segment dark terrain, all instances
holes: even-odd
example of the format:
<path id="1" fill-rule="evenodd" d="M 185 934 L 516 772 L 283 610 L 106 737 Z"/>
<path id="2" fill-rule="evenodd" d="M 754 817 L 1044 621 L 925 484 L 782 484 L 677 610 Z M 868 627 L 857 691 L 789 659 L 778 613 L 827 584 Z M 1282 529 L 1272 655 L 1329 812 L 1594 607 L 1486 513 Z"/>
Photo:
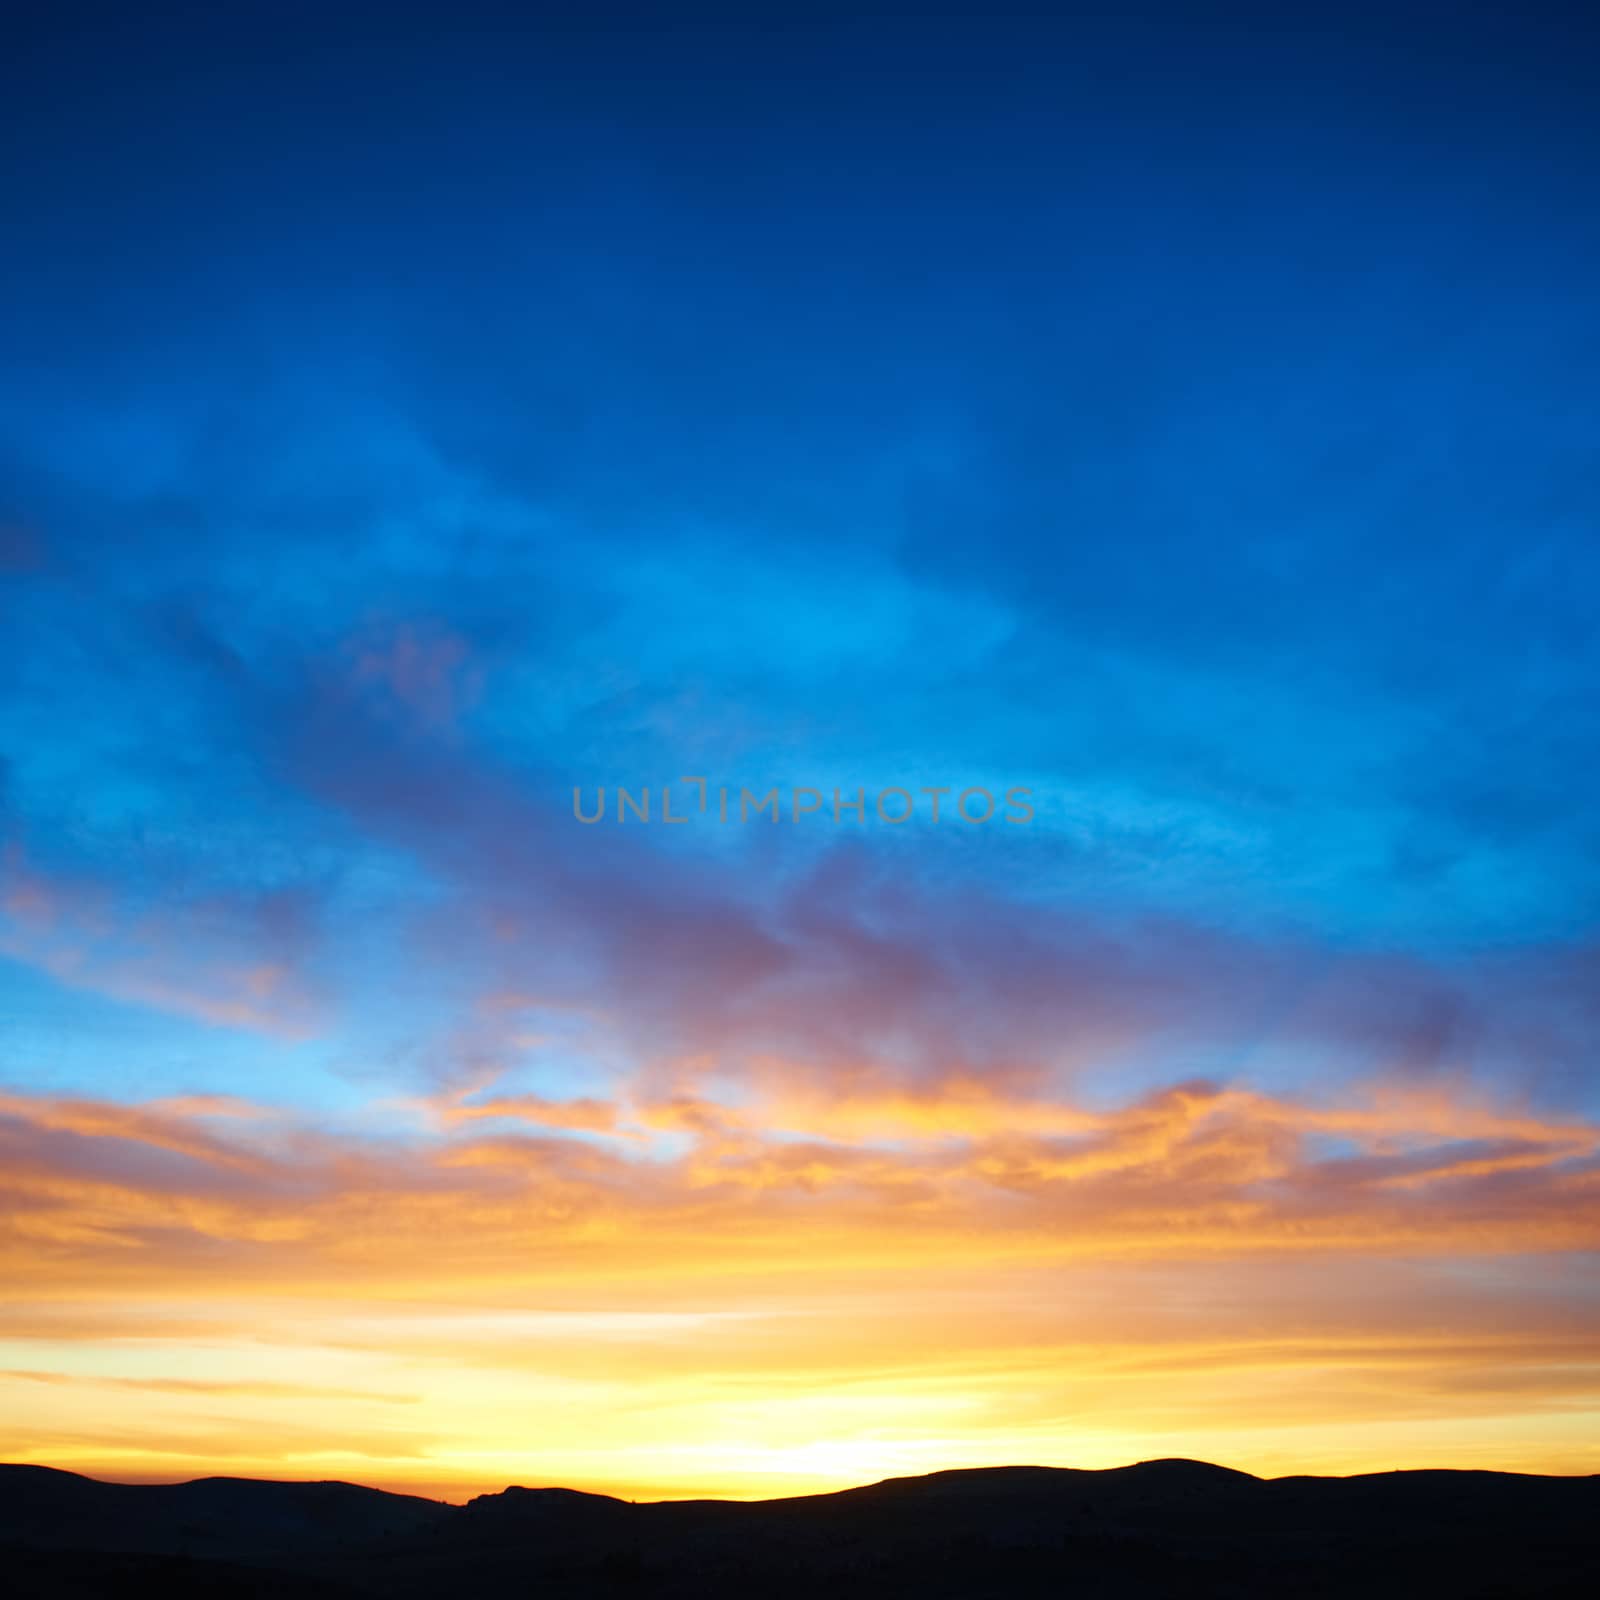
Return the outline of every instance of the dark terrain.
<path id="1" fill-rule="evenodd" d="M 458 1507 L 339 1483 L 288 1483 L 216 1478 L 169 1486 L 120 1486 L 35 1466 L 0 1466 L 0 1592 L 12 1596 L 292 1596 L 296 1600 L 503 1596 L 575 1597 L 633 1595 L 701 1597 L 904 1596 L 976 1599 L 1049 1594 L 1080 1600 L 1135 1600 L 1148 1596 L 1582 1596 L 1600 1596 L 1600 1479 L 1441 1471 L 1266 1480 L 1197 1462 L 1168 1459 L 1103 1472 L 1021 1467 L 939 1473 L 826 1495 L 753 1503 L 704 1501 L 637 1504 L 559 1489 L 511 1488 Z"/>

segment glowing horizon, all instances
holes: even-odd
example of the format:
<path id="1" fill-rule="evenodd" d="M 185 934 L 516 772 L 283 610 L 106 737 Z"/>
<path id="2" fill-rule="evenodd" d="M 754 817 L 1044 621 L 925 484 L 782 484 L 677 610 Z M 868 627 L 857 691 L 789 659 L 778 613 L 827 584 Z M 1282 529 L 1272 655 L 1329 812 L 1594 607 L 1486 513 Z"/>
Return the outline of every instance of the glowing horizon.
<path id="1" fill-rule="evenodd" d="M 1181 1453 L 1267 1475 L 1454 1465 L 1551 1472 L 1599 1471 L 1594 1430 L 1600 1355 L 1562 1301 L 1572 1251 L 1593 1248 L 1596 1125 L 1483 1104 L 1460 1092 L 1367 1090 L 1332 1108 L 1190 1083 L 1111 1112 L 984 1096 L 958 1084 L 950 1100 L 856 1096 L 725 1116 L 685 1096 L 616 1105 L 602 1139 L 563 1139 L 568 1109 L 450 1093 L 402 1108 L 410 1128 L 333 1142 L 270 1108 L 234 1102 L 131 1107 L 10 1097 L 3 1111 L 56 1153 L 53 1165 L 12 1156 L 12 1183 L 48 1200 L 7 1250 L 5 1454 L 99 1475 L 150 1480 L 206 1475 L 338 1477 L 450 1499 L 532 1481 L 647 1498 L 804 1492 L 941 1468 L 1015 1462 L 1098 1467 Z M 1311 1157 L 1308 1140 L 1348 1139 L 1353 1154 Z M 666 1158 L 655 1148 L 692 1121 L 690 1149 Z"/>

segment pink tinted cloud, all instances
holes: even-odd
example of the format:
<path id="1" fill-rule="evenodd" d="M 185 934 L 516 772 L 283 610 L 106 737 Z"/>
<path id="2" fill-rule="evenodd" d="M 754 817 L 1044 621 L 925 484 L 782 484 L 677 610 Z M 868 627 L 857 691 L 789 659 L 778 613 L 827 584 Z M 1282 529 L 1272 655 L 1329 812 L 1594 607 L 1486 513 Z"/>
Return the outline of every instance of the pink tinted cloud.
<path id="1" fill-rule="evenodd" d="M 410 621 L 368 631 L 346 644 L 351 680 L 360 688 L 375 693 L 381 702 L 427 728 L 449 731 L 477 701 L 483 689 L 483 670 L 473 659 L 470 645 L 463 636 L 436 623 Z"/>
<path id="2" fill-rule="evenodd" d="M 997 1248 L 1010 1260 L 1429 1254 L 1466 1257 L 1600 1248 L 1600 1127 L 1454 1091 L 1398 1099 L 1375 1089 L 1320 1103 L 1198 1082 L 1177 1084 L 1111 1110 L 1033 1099 L 989 1103 L 976 1126 L 917 1102 L 819 1105 L 801 1084 L 797 1110 L 773 1100 L 719 1116 L 713 1103 L 617 1101 L 562 1107 L 512 1096 L 484 1108 L 497 1126 L 446 1116 L 413 1141 L 364 1140 L 160 1105 L 144 1107 L 11 1094 L 0 1105 L 0 1264 L 15 1278 L 92 1282 L 97 1272 L 164 1278 L 201 1269 L 263 1280 L 444 1282 L 531 1266 L 565 1277 L 615 1272 L 690 1276 L 777 1258 L 825 1279 L 839 1249 L 892 1267 L 903 1258 L 982 1262 Z M 448 1249 L 416 1252 L 417 1239 L 448 1241 Z"/>
<path id="3" fill-rule="evenodd" d="M 305 973 L 308 909 L 300 896 L 285 892 L 216 892 L 146 907 L 130 894 L 85 873 L 42 869 L 32 864 L 15 839 L 0 849 L 0 955 L 27 964 L 70 986 L 215 1025 L 251 1029 L 293 1037 L 303 1036 L 314 1027 L 320 1009 Z"/>

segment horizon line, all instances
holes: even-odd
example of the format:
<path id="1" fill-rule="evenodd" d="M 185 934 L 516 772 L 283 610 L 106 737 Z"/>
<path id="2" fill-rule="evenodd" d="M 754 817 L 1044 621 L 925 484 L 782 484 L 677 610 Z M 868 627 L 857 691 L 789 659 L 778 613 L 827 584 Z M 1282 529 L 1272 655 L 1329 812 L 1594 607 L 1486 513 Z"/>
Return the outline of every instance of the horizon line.
<path id="1" fill-rule="evenodd" d="M 178 1479 L 126 1479 L 102 1477 L 38 1461 L 0 1461 L 0 1472 L 22 1470 L 50 1472 L 110 1487 L 127 1488 L 179 1488 L 202 1483 L 225 1482 L 307 1487 L 338 1487 L 463 1509 L 480 1499 L 493 1499 L 510 1492 L 566 1494 L 630 1505 L 707 1504 L 756 1505 L 831 1498 L 897 1483 L 909 1483 L 952 1476 L 1027 1472 L 1103 1476 L 1162 1466 L 1197 1467 L 1262 1484 L 1315 1481 L 1338 1482 L 1382 1477 L 1425 1476 L 1518 1478 L 1545 1481 L 1580 1481 L 1600 1479 L 1600 1473 L 1535 1473 L 1510 1469 L 1463 1467 L 1400 1467 L 1348 1473 L 1287 1473 L 1269 1477 L 1196 1457 L 1154 1457 L 1107 1467 L 1077 1467 L 1018 1462 L 972 1467 L 936 1468 L 924 1473 L 900 1474 L 834 1489 L 743 1499 L 713 1494 L 641 1499 L 559 1484 L 506 1483 L 499 1490 L 486 1490 L 459 1501 L 340 1478 L 282 1478 L 213 1473 Z"/>

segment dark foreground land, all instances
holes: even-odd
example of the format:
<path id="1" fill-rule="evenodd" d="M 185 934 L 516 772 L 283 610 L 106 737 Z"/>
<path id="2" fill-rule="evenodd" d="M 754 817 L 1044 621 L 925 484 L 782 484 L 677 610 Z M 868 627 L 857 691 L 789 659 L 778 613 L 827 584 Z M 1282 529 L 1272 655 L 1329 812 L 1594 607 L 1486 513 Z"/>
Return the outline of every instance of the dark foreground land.
<path id="1" fill-rule="evenodd" d="M 1153 1596 L 1255 1597 L 1600 1596 L 1600 1478 L 1550 1478 L 1479 1472 L 1406 1472 L 1355 1477 L 1262 1479 L 1193 1461 L 1159 1461 L 1103 1472 L 1024 1467 L 940 1473 L 826 1495 L 749 1504 L 711 1501 L 638 1504 L 558 1489 L 508 1489 L 459 1507 L 337 1483 L 285 1483 L 217 1478 L 170 1486 L 118 1486 L 35 1466 L 0 1466 L 0 1594 L 15 1596 L 289 1597 L 301 1600 L 539 1597 L 543 1600 L 624 1595 L 772 1600 L 874 1596 L 973 1600 L 1046 1594 L 1081 1600 L 1137 1600 Z"/>

